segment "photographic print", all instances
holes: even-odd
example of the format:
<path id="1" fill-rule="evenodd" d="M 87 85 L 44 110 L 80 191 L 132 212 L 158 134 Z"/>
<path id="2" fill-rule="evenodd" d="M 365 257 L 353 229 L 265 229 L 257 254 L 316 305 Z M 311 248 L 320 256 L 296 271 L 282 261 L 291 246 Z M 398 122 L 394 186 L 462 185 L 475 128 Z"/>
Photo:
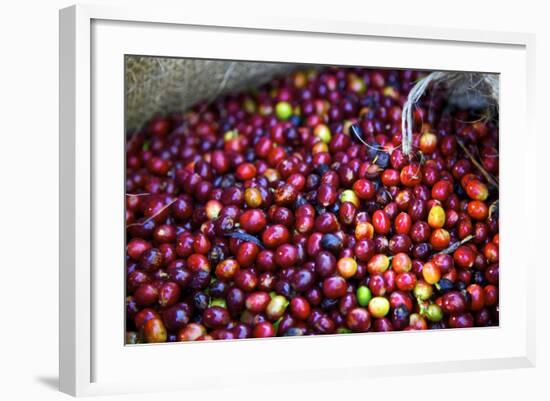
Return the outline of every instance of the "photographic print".
<path id="1" fill-rule="evenodd" d="M 134 344 L 363 333 L 414 330 L 433 330 L 499 326 L 499 139 L 499 74 L 460 72 L 153 57 L 127 55 L 125 59 L 126 164 L 125 197 L 126 256 L 121 271 L 126 279 L 126 344 Z"/>

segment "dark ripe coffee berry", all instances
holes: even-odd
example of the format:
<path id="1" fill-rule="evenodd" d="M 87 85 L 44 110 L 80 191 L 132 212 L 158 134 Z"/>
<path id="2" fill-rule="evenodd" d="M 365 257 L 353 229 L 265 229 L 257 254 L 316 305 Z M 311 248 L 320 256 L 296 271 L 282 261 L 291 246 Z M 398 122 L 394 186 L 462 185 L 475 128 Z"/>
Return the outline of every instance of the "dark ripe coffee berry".
<path id="1" fill-rule="evenodd" d="M 173 305 L 179 300 L 180 294 L 180 288 L 178 284 L 174 282 L 167 282 L 162 284 L 158 292 L 158 302 L 161 307 L 168 307 Z"/>
<path id="2" fill-rule="evenodd" d="M 139 266 L 143 271 L 148 272 L 153 272 L 157 270 L 162 266 L 163 262 L 163 258 L 162 254 L 159 249 L 155 248 L 151 248 L 143 251 L 139 259 Z"/>
<path id="3" fill-rule="evenodd" d="M 460 292 L 455 291 L 451 291 L 444 294 L 442 299 L 442 303 L 441 307 L 445 313 L 454 314 L 458 314 L 464 312 L 466 309 L 466 301 L 464 297 Z"/>
<path id="4" fill-rule="evenodd" d="M 400 304 L 395 308 L 393 310 L 390 318 L 393 326 L 395 330 L 402 330 L 409 324 L 409 320 L 410 312 L 404 304 Z"/>
<path id="5" fill-rule="evenodd" d="M 151 276 L 147 273 L 137 270 L 136 270 L 129 273 L 127 279 L 127 290 L 130 292 L 134 292 L 140 285 L 151 282 Z"/>
<path id="6" fill-rule="evenodd" d="M 185 327 L 189 323 L 191 316 L 192 312 L 192 308 L 189 304 L 185 302 L 181 302 L 174 305 L 167 309 L 162 312 L 162 319 L 166 326 L 169 331 L 177 331 Z"/>
<path id="7" fill-rule="evenodd" d="M 244 163 L 240 165 L 239 165 L 236 170 L 236 176 L 239 180 L 244 181 L 249 180 L 256 176 L 257 169 L 256 168 L 252 163 Z"/>
<path id="8" fill-rule="evenodd" d="M 269 248 L 275 248 L 288 242 L 290 238 L 290 234 L 288 229 L 285 226 L 278 224 L 272 226 L 268 226 L 262 234 L 262 241 L 265 246 Z"/>
<path id="9" fill-rule="evenodd" d="M 159 298 L 159 292 L 156 286 L 152 284 L 147 283 L 141 285 L 135 290 L 134 294 L 134 298 L 136 303 L 141 306 L 148 306 L 153 304 L 157 302 Z"/>
<path id="10" fill-rule="evenodd" d="M 239 219 L 239 223 L 242 229 L 249 233 L 254 234 L 258 233 L 264 229 L 267 223 L 265 213 L 262 211 L 257 209 L 253 209 L 244 212 Z"/>
<path id="11" fill-rule="evenodd" d="M 453 254 L 454 261 L 457 266 L 466 269 L 468 269 L 472 267 L 475 261 L 475 255 L 474 251 L 470 247 L 466 246 L 460 246 Z"/>
<path id="12" fill-rule="evenodd" d="M 354 251 L 355 255 L 358 260 L 363 262 L 367 262 L 374 256 L 375 252 L 375 244 L 373 240 L 367 239 L 363 239 L 365 240 L 360 240 L 355 243 Z"/>
<path id="13" fill-rule="evenodd" d="M 365 308 L 358 307 L 351 310 L 348 314 L 346 318 L 346 323 L 350 330 L 357 332 L 366 332 L 370 329 L 371 325 L 371 317 L 369 313 Z"/>
<path id="14" fill-rule="evenodd" d="M 248 269 L 244 269 L 242 270 L 238 270 L 234 276 L 234 280 L 237 287 L 246 292 L 249 292 L 256 288 L 258 281 L 256 274 L 252 271 Z"/>
<path id="15" fill-rule="evenodd" d="M 245 304 L 246 308 L 253 313 L 259 313 L 264 312 L 267 306 L 271 300 L 271 298 L 267 292 L 258 291 L 260 292 L 254 292 L 249 294 L 246 299 Z"/>
<path id="16" fill-rule="evenodd" d="M 400 179 L 402 184 L 408 187 L 413 187 L 420 184 L 422 179 L 421 167 L 416 164 L 411 164 L 406 166 L 401 170 L 400 175 Z"/>
<path id="17" fill-rule="evenodd" d="M 353 189 L 355 193 L 360 199 L 367 200 L 373 199 L 376 193 L 375 185 L 370 180 L 366 179 L 358 179 L 353 185 Z"/>
<path id="18" fill-rule="evenodd" d="M 321 214 L 315 219 L 314 228 L 321 233 L 331 233 L 337 231 L 340 227 L 337 219 L 333 213 L 326 212 Z"/>
<path id="19" fill-rule="evenodd" d="M 224 327 L 228 324 L 230 320 L 230 316 L 227 310 L 221 307 L 217 306 L 213 306 L 206 309 L 203 314 L 203 321 L 205 325 L 209 328 L 219 328 Z"/>
<path id="20" fill-rule="evenodd" d="M 203 271 L 210 271 L 210 264 L 207 257 L 203 255 L 198 253 L 195 253 L 190 255 L 187 259 L 187 267 L 190 271 L 194 272 Z"/>
<path id="21" fill-rule="evenodd" d="M 337 254 L 341 250 L 343 246 L 343 242 L 341 238 L 337 235 L 332 233 L 326 233 L 328 234 L 324 234 L 321 240 L 321 247 L 326 250 L 335 254 Z"/>
<path id="22" fill-rule="evenodd" d="M 389 218 L 385 212 L 381 210 L 374 211 L 372 218 L 372 224 L 376 233 L 381 234 L 388 234 L 391 228 L 391 223 Z"/>
<path id="23" fill-rule="evenodd" d="M 333 274 L 336 270 L 336 260 L 335 256 L 331 253 L 326 251 L 320 251 L 315 258 L 315 269 L 317 274 L 321 277 L 327 277 Z"/>
<path id="24" fill-rule="evenodd" d="M 127 253 L 132 259 L 136 261 L 140 260 L 141 255 L 146 251 L 151 249 L 152 245 L 147 241 L 140 238 L 135 238 L 130 240 L 127 246 Z"/>
<path id="25" fill-rule="evenodd" d="M 323 282 L 323 292 L 326 297 L 331 299 L 343 297 L 348 289 L 346 289 L 347 285 L 345 279 L 341 277 L 337 276 L 326 278 Z"/>
<path id="26" fill-rule="evenodd" d="M 337 193 L 336 189 L 332 186 L 328 184 L 321 184 L 317 190 L 317 201 L 321 206 L 326 207 L 331 205 L 335 203 L 337 198 Z"/>
<path id="27" fill-rule="evenodd" d="M 281 267 L 290 267 L 295 265 L 298 259 L 298 252 L 297 248 L 293 245 L 287 244 L 283 244 L 276 249 L 275 254 L 275 263 Z"/>
<path id="28" fill-rule="evenodd" d="M 259 246 L 254 243 L 250 242 L 243 242 L 238 248 L 236 257 L 239 264 L 244 267 L 249 267 L 254 264 L 260 252 Z"/>
<path id="29" fill-rule="evenodd" d="M 311 307 L 308 301 L 304 297 L 297 296 L 291 300 L 290 305 L 290 312 L 293 317 L 300 320 L 307 320 L 310 315 L 311 311 Z"/>
<path id="30" fill-rule="evenodd" d="M 298 292 L 302 292 L 306 291 L 311 288 L 314 284 L 315 280 L 315 274 L 311 270 L 303 268 L 297 271 L 293 274 L 291 283 L 294 289 Z"/>
<path id="31" fill-rule="evenodd" d="M 175 241 L 176 237 L 176 230 L 175 226 L 167 224 L 158 226 L 154 229 L 153 234 L 154 239 L 158 243 L 170 243 Z"/>
<path id="32" fill-rule="evenodd" d="M 255 325 L 252 330 L 252 337 L 257 338 L 273 337 L 276 333 L 274 326 L 269 322 L 262 322 Z"/>
<path id="33" fill-rule="evenodd" d="M 454 328 L 460 328 L 473 327 L 474 323 L 474 318 L 472 314 L 470 313 L 464 313 L 460 314 L 455 314 L 450 316 L 449 319 L 449 327 Z"/>
<path id="34" fill-rule="evenodd" d="M 274 197 L 276 204 L 281 205 L 291 205 L 297 200 L 298 192 L 295 187 L 290 184 L 284 184 L 278 188 L 275 192 Z"/>

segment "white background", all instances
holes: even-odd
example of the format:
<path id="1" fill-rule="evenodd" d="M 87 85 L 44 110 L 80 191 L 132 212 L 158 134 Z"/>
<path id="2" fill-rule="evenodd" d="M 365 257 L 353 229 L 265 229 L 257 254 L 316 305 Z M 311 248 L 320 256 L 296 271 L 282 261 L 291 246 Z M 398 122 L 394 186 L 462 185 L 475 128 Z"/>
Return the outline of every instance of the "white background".
<path id="1" fill-rule="evenodd" d="M 70 5 L 70 1 L 28 0 L 4 5 L 0 14 L 0 41 L 2 53 L 0 65 L 0 200 L 0 267 L 2 274 L 0 284 L 0 395 L 3 399 L 63 399 L 68 397 L 57 393 L 58 277 L 58 178 L 58 8 Z M 537 279 L 537 367 L 533 369 L 373 379 L 360 388 L 351 381 L 299 386 L 275 382 L 271 388 L 251 388 L 249 393 L 225 391 L 223 397 L 237 396 L 241 399 L 345 399 L 350 397 L 368 399 L 403 397 L 411 398 L 432 397 L 456 400 L 507 397 L 541 399 L 548 394 L 546 382 L 550 376 L 550 354 L 547 340 L 550 336 L 548 310 L 549 259 L 540 252 Z M 501 2 L 460 0 L 454 8 L 440 1 L 379 1 L 376 5 L 365 2 L 330 1 L 326 8 L 321 1 L 287 2 L 278 0 L 263 2 L 265 14 L 336 19 L 361 18 L 370 22 L 532 32 L 537 34 L 537 116 L 547 115 L 550 64 L 549 60 L 550 36 L 547 11 L 533 1 L 513 2 L 508 6 Z M 546 251 L 548 215 L 543 213 L 547 203 L 539 202 L 540 219 L 538 233 L 524 233 L 535 240 L 539 240 L 539 249 Z M 547 199 L 546 158 L 539 150 L 538 199 Z M 538 143 L 522 143 L 518 145 L 541 149 L 549 145 L 548 130 L 540 117 L 537 123 Z M 156 394 L 152 395 L 109 397 L 105 399 L 157 400 L 185 396 L 180 394 Z M 233 0 L 217 6 L 227 8 L 227 13 L 245 13 L 245 9 Z M 206 391 L 185 397 L 218 398 L 219 394 Z M 123 5 L 132 1 L 95 1 Z M 162 369 L 162 366 L 143 366 L 138 369 Z M 156 0 L 155 4 L 183 3 Z M 204 12 L 214 5 L 205 3 Z"/>

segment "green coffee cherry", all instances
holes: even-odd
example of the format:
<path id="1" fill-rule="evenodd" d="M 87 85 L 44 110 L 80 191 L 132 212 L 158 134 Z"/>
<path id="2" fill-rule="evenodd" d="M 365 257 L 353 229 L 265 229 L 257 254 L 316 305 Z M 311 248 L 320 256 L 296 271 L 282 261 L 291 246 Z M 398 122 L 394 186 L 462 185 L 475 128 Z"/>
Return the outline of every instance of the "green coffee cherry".
<path id="1" fill-rule="evenodd" d="M 419 281 L 415 286 L 414 290 L 413 288 L 413 293 L 415 297 L 423 301 L 427 300 L 431 297 L 433 293 L 433 289 L 431 285 L 423 281 Z"/>
<path id="2" fill-rule="evenodd" d="M 430 304 L 426 309 L 425 314 L 428 320 L 432 322 L 438 322 L 442 320 L 443 316 L 443 312 L 440 306 L 436 304 Z"/>
<path id="3" fill-rule="evenodd" d="M 357 290 L 356 294 L 358 303 L 360 306 L 364 307 L 368 306 L 369 303 L 372 298 L 372 294 L 370 290 L 367 286 L 360 286 Z"/>
<path id="4" fill-rule="evenodd" d="M 290 103 L 283 101 L 276 103 L 275 111 L 276 115 L 279 120 L 286 120 L 290 118 L 293 112 Z"/>
<path id="5" fill-rule="evenodd" d="M 227 308 L 226 301 L 225 299 L 212 299 L 211 303 L 210 301 L 210 306 L 218 306 L 223 308 Z"/>
<path id="6" fill-rule="evenodd" d="M 289 303 L 285 297 L 280 295 L 275 295 L 271 300 L 268 305 L 266 309 L 266 315 L 270 321 L 279 319 L 284 313 Z"/>
<path id="7" fill-rule="evenodd" d="M 358 197 L 354 191 L 350 189 L 347 189 L 342 192 L 340 196 L 340 200 L 342 203 L 347 202 L 351 203 L 352 204 L 356 207 L 360 207 L 360 201 Z"/>
<path id="8" fill-rule="evenodd" d="M 314 129 L 314 136 L 318 137 L 321 141 L 328 144 L 331 140 L 332 136 L 330 130 L 328 126 L 324 124 L 318 124 Z"/>

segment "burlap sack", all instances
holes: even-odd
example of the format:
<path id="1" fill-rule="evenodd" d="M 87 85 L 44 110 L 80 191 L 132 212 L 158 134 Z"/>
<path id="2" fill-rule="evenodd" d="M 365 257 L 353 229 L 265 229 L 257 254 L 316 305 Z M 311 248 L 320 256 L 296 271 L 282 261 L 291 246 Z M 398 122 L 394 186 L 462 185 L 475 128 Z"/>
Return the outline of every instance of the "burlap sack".
<path id="1" fill-rule="evenodd" d="M 199 101 L 210 101 L 223 94 L 242 90 L 265 83 L 277 75 L 289 73 L 296 67 L 292 64 L 224 61 L 214 60 L 191 59 L 136 56 L 127 56 L 125 61 L 126 99 L 126 126 L 128 130 L 138 129 L 154 115 L 159 114 L 185 110 Z"/>

